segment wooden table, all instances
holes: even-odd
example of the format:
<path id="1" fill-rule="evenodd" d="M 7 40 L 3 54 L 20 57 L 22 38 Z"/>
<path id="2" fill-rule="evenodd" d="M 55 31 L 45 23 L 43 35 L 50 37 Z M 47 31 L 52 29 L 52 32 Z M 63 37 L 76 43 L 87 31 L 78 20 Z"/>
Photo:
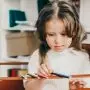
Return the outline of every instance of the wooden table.
<path id="1" fill-rule="evenodd" d="M 0 90 L 24 90 L 23 84 L 23 80 L 21 78 L 17 77 L 1 77 L 0 80 Z"/>
<path id="2" fill-rule="evenodd" d="M 0 77 L 0 90 L 25 90 L 23 86 L 23 79 L 19 77 Z M 90 74 L 86 74 L 88 75 L 72 75 L 73 78 L 81 78 L 90 77 Z M 90 90 L 90 88 L 79 88 L 76 90 Z M 58 77 L 50 77 L 50 79 L 57 78 L 58 80 Z M 27 78 L 30 79 L 32 78 Z"/>

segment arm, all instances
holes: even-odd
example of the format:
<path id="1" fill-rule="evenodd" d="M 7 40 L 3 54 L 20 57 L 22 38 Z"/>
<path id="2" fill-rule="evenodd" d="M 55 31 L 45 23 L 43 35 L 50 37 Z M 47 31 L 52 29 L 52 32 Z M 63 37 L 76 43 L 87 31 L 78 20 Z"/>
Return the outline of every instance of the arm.
<path id="1" fill-rule="evenodd" d="M 38 50 L 36 50 L 31 56 L 28 66 L 28 73 L 32 74 L 32 75 L 38 72 L 39 64 L 39 57 Z M 25 89 L 27 88 L 30 82 L 30 80 L 24 79 L 23 82 Z"/>
<path id="2" fill-rule="evenodd" d="M 28 73 L 34 74 L 38 72 L 38 68 L 40 67 L 39 60 L 39 53 L 37 49 L 31 56 L 28 66 Z"/>
<path id="3" fill-rule="evenodd" d="M 74 79 L 76 78 L 71 78 L 69 84 L 70 90 L 75 90 L 80 88 L 84 88 L 87 84 L 87 82 L 79 78 Z M 83 58 L 82 57 L 83 61 L 82 59 L 83 63 L 83 67 L 82 68 L 83 72 L 80 74 L 90 74 L 90 62 L 89 57 L 87 53 L 86 53 L 82 56 Z"/>
<path id="4" fill-rule="evenodd" d="M 84 74 L 90 74 L 90 59 L 88 53 L 84 58 Z"/>

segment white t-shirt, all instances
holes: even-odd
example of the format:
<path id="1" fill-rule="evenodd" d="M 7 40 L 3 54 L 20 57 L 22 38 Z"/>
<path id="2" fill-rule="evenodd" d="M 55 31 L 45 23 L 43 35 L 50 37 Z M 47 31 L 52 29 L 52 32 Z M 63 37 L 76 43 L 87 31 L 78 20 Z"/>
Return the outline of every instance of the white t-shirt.
<path id="1" fill-rule="evenodd" d="M 81 51 L 77 51 L 72 48 L 68 48 L 61 52 L 56 52 L 52 50 L 49 50 L 47 53 L 48 61 L 49 65 L 52 69 L 53 71 L 59 73 L 67 75 L 83 74 L 87 74 L 89 73 L 90 75 L 90 64 L 89 57 L 87 53 Z M 38 69 L 40 65 L 39 56 L 39 50 L 37 49 L 32 55 L 30 59 L 30 61 L 28 67 L 28 73 L 33 73 L 31 74 L 37 73 Z"/>
<path id="2" fill-rule="evenodd" d="M 69 48 L 67 49 L 66 49 L 62 52 L 56 52 L 52 50 L 49 50 L 47 53 L 47 57 L 48 63 L 50 67 L 54 72 L 67 75 L 83 74 L 90 74 L 90 63 L 88 54 L 84 52 L 74 50 L 73 48 Z M 50 90 L 50 87 L 53 90 L 69 90 L 69 79 L 63 78 L 61 79 L 56 79 L 50 80 L 52 79 L 46 79 L 44 82 L 43 89 L 41 90 Z M 28 67 L 28 73 L 34 74 L 38 72 L 38 69 L 40 65 L 40 63 L 39 59 L 40 59 L 39 55 L 39 51 L 38 49 L 32 54 Z M 29 86 L 31 85 L 30 83 Z"/>

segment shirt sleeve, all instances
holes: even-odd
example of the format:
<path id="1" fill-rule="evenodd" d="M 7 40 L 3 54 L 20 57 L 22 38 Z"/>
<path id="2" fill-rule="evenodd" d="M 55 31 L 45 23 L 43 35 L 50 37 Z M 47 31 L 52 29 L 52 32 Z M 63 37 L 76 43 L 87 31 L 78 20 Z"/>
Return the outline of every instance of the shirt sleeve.
<path id="1" fill-rule="evenodd" d="M 37 73 L 39 66 L 39 54 L 38 50 L 39 52 L 38 48 L 31 56 L 28 66 L 28 73 L 34 74 Z M 28 84 L 30 81 L 31 80 L 25 79 L 23 81 L 24 88 L 26 88 Z"/>
<path id="2" fill-rule="evenodd" d="M 89 55 L 85 55 L 87 56 L 83 59 L 85 59 L 84 62 L 84 74 L 90 74 L 90 60 Z"/>
<path id="3" fill-rule="evenodd" d="M 28 73 L 34 74 L 37 73 L 40 63 L 39 65 L 39 50 L 36 50 L 31 56 L 28 66 Z"/>

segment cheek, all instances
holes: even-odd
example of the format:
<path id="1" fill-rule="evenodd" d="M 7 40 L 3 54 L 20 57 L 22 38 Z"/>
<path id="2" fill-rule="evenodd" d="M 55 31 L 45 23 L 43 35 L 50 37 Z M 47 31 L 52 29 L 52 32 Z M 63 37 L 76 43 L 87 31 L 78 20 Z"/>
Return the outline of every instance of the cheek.
<path id="1" fill-rule="evenodd" d="M 47 36 L 46 41 L 48 44 L 52 42 L 51 41 Z"/>
<path id="2" fill-rule="evenodd" d="M 48 38 L 47 36 L 46 41 L 49 46 L 52 46 L 53 42 L 53 39 L 52 38 Z"/>

